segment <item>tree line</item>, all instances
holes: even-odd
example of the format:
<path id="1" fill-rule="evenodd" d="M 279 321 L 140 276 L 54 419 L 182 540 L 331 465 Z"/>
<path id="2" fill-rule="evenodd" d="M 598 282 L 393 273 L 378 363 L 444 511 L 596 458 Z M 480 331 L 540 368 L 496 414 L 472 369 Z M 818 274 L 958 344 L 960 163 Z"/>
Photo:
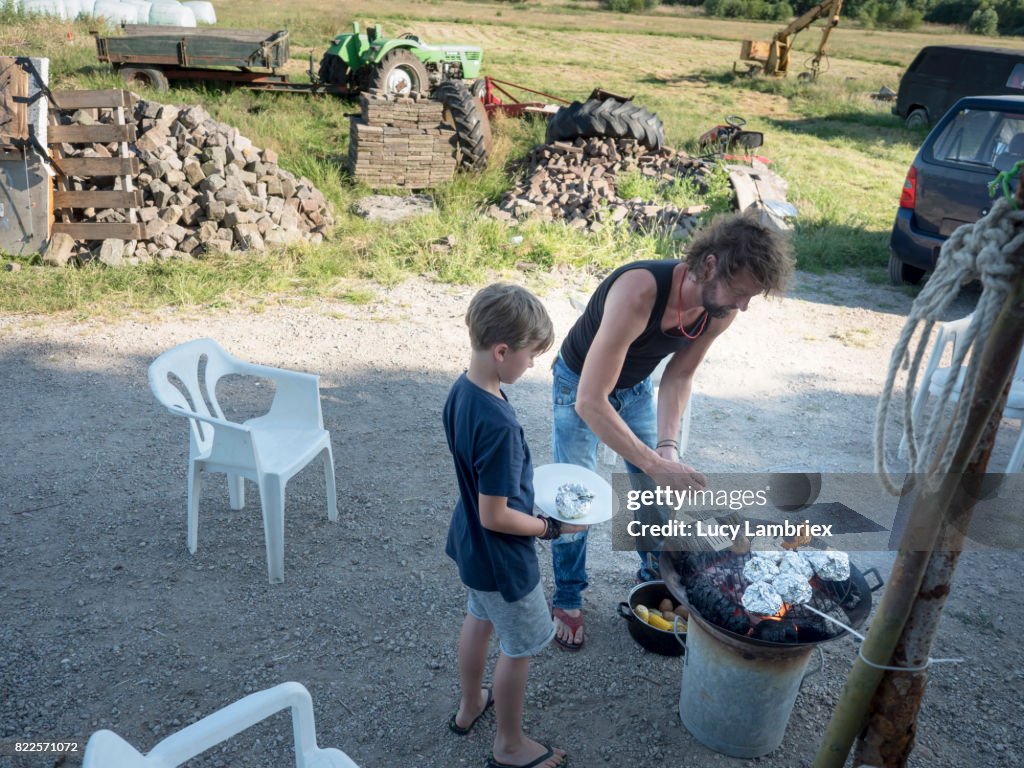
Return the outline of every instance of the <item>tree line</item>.
<path id="1" fill-rule="evenodd" d="M 845 0 L 842 13 L 844 17 L 853 19 L 869 27 L 904 29 L 912 29 L 925 22 L 959 26 L 974 34 L 991 36 L 1024 34 L 1024 0 Z M 817 4 L 814 0 L 601 0 L 602 7 L 619 12 L 637 12 L 649 9 L 659 4 L 701 6 L 706 14 L 714 17 L 786 21 L 805 12 Z"/>

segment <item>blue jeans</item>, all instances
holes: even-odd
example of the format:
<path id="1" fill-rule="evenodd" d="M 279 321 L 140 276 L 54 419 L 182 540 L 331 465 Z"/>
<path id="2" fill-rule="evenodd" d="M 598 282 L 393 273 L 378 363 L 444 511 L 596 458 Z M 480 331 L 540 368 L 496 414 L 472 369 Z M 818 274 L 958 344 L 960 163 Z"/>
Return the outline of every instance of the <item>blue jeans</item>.
<path id="1" fill-rule="evenodd" d="M 553 423 L 552 446 L 554 462 L 574 464 L 596 471 L 599 439 L 575 411 L 579 376 L 571 371 L 559 357 L 552 366 L 553 376 L 552 402 L 553 406 Z M 553 606 L 568 610 L 582 607 L 582 592 L 588 585 L 586 570 L 586 552 L 587 530 L 579 533 L 565 534 L 551 542 L 554 575 L 556 586 L 552 602 Z M 648 378 L 631 387 L 614 390 L 609 396 L 610 404 L 638 438 L 653 449 L 657 438 L 657 417 L 652 382 Z M 641 578 L 648 580 L 658 578 L 649 568 L 651 553 L 639 552 L 641 563 Z M 642 470 L 625 461 L 627 472 L 639 474 Z"/>

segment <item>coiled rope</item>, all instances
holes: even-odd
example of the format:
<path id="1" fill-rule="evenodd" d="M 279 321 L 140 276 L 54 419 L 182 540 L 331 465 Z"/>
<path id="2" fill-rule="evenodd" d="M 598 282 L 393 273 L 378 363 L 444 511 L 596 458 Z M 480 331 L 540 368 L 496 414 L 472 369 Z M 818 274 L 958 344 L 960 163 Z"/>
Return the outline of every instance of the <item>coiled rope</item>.
<path id="1" fill-rule="evenodd" d="M 920 367 L 935 324 L 955 300 L 961 287 L 977 279 L 981 280 L 982 292 L 970 324 L 955 352 L 951 364 L 951 371 L 960 371 L 966 358 L 970 358 L 964 374 L 959 400 L 966 405 L 973 400 L 979 372 L 981 354 L 969 354 L 976 345 L 980 348 L 990 332 L 1001 307 L 1010 291 L 1016 268 L 1009 257 L 1024 246 L 1024 211 L 1018 209 L 1012 197 L 1008 195 L 1007 178 L 1015 177 L 1022 163 L 1018 163 L 1012 170 L 998 176 L 991 186 L 1002 185 L 1004 193 L 985 216 L 973 224 L 959 227 L 942 246 L 935 270 L 913 303 L 902 332 L 893 350 L 886 381 L 877 407 L 875 433 L 875 469 L 888 492 L 898 495 L 914 482 L 910 477 L 905 488 L 896 485 L 890 472 L 885 453 L 886 424 L 894 383 L 900 368 L 908 368 L 904 409 L 904 430 L 909 448 L 910 472 L 925 477 L 927 482 L 948 471 L 967 422 L 968 407 L 957 408 L 946 449 L 937 460 L 932 460 L 944 431 L 942 414 L 949 401 L 958 377 L 952 374 L 948 377 L 927 422 L 923 438 L 919 443 L 912 419 L 912 408 Z M 919 325 L 923 331 L 912 357 L 908 348 Z"/>

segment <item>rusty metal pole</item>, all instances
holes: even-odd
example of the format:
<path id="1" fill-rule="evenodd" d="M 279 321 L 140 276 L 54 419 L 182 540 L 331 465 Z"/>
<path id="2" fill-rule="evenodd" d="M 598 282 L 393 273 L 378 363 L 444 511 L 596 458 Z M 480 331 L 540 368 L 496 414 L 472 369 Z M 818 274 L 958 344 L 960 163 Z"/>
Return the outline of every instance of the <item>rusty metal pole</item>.
<path id="1" fill-rule="evenodd" d="M 971 463 L 984 434 L 992 430 L 1000 395 L 1008 385 L 1014 371 L 1013 356 L 1000 355 L 1000 350 L 1021 348 L 1024 338 L 1024 270 L 1018 268 L 1013 290 L 1006 300 L 994 327 L 982 350 L 983 388 L 971 404 L 966 426 L 948 472 L 937 490 L 924 490 L 915 501 L 888 586 L 861 650 L 863 656 L 878 664 L 890 664 L 929 568 L 933 550 L 950 522 L 950 510 L 960 489 L 960 479 Z M 855 738 L 861 730 L 884 671 L 868 664 L 858 656 L 822 741 L 812 768 L 842 768 Z M 973 503 L 969 502 L 955 515 L 959 518 L 973 510 Z"/>
<path id="2" fill-rule="evenodd" d="M 910 616 L 896 647 L 891 666 L 921 667 L 927 663 L 971 521 L 976 499 L 983 497 L 985 474 L 994 444 L 999 422 L 1009 390 L 1008 381 L 972 462 L 968 467 L 960 491 L 950 507 L 948 520 L 932 554 Z M 905 766 L 915 743 L 918 716 L 929 675 L 925 672 L 886 672 L 871 704 L 867 724 L 856 745 L 854 763 L 897 768 Z M 1014 305 L 1008 310 L 1012 322 L 1019 328 L 1024 327 L 1024 297 L 1019 288 Z M 988 370 L 983 369 L 978 392 L 992 392 L 996 383 L 984 380 Z M 1018 354 L 1009 355 L 1015 369 Z"/>

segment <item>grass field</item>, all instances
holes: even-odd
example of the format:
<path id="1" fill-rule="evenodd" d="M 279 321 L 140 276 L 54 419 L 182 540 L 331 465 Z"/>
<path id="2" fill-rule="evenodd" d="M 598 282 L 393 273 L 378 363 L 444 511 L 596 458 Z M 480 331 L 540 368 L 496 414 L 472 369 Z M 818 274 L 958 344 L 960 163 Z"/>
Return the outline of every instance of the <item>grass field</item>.
<path id="1" fill-rule="evenodd" d="M 378 0 L 373 18 L 364 15 L 365 4 L 344 0 L 327 8 L 310 0 L 276 4 L 246 0 L 220 0 L 217 9 L 221 26 L 291 29 L 294 71 L 303 72 L 311 52 L 317 61 L 332 36 L 356 20 L 381 23 L 389 35 L 412 31 L 431 42 L 471 42 L 485 48 L 484 73 L 570 98 L 583 98 L 596 86 L 631 95 L 662 117 L 670 146 L 695 150 L 695 138 L 730 113 L 746 117 L 750 128 L 765 132 L 764 154 L 790 185 L 789 197 L 801 213 L 793 241 L 801 268 L 818 271 L 858 267 L 883 280 L 888 233 L 906 169 L 924 133 L 906 130 L 885 104 L 870 99 L 880 86 L 896 87 L 902 70 L 922 45 L 938 42 L 978 43 L 982 40 L 939 28 L 910 33 L 882 32 L 842 23 L 830 40 L 828 70 L 816 83 L 741 79 L 730 72 L 742 38 L 768 39 L 778 24 L 707 19 L 691 8 L 665 6 L 646 16 L 598 12 L 596 3 L 547 0 L 527 3 Z M 436 191 L 437 213 L 401 228 L 370 225 L 349 213 L 352 202 L 369 190 L 352 185 L 344 172 L 350 104 L 327 98 L 180 87 L 165 95 L 141 94 L 160 100 L 204 104 L 216 118 L 234 125 L 257 145 L 277 149 L 284 167 L 311 179 L 336 205 L 338 225 L 326 244 L 257 257 L 241 254 L 188 263 L 158 264 L 118 270 L 95 267 L 64 270 L 25 269 L 0 276 L 0 312 L 73 311 L 84 314 L 169 305 L 199 306 L 247 303 L 254 307 L 286 297 L 324 295 L 366 300 L 366 288 L 354 288 L 364 277 L 386 283 L 424 272 L 446 281 L 476 281 L 494 270 L 544 271 L 561 263 L 603 269 L 637 256 L 666 252 L 664 243 L 616 232 L 586 237 L 555 224 L 521 226 L 522 243 L 512 243 L 508 229 L 479 215 L 512 184 L 504 165 L 544 139 L 542 123 L 499 119 L 494 126 L 496 146 L 488 172 L 464 176 Z M 50 58 L 52 88 L 120 87 L 109 66 L 97 64 L 87 24 L 12 19 L 8 14 L 0 25 L 0 51 L 16 55 L 44 55 Z M 816 29 L 799 35 L 793 61 L 799 65 L 818 41 Z M 436 254 L 430 243 L 451 234 L 457 238 L 451 253 Z"/>

